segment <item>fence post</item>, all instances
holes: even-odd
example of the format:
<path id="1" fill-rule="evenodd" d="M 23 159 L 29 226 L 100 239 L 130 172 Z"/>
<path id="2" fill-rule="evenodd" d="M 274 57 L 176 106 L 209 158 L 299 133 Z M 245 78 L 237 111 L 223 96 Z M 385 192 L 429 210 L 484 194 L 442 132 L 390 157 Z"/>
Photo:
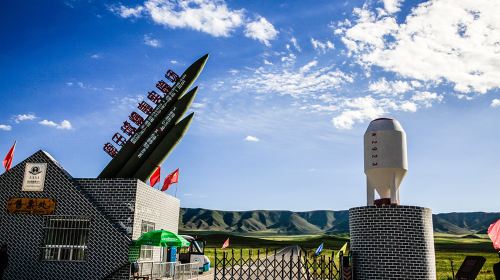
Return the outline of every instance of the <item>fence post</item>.
<path id="1" fill-rule="evenodd" d="M 290 280 L 294 280 L 292 279 L 293 277 L 293 266 L 292 268 L 293 260 L 293 249 L 292 249 L 290 257 Z"/>
<path id="2" fill-rule="evenodd" d="M 328 271 L 329 269 L 328 276 L 330 280 L 331 280 L 333 275 L 332 274 L 332 260 L 329 256 L 328 258 Z"/>
<path id="3" fill-rule="evenodd" d="M 301 252 L 299 249 L 298 254 L 298 261 L 297 265 L 298 269 L 298 279 L 301 279 Z"/>
<path id="4" fill-rule="evenodd" d="M 322 254 L 320 257 L 320 279 L 323 280 L 324 280 L 324 257 Z"/>
<path id="5" fill-rule="evenodd" d="M 273 263 L 272 261 L 273 273 L 273 280 L 276 279 L 276 247 L 274 250 Z"/>
<path id="6" fill-rule="evenodd" d="M 307 280 L 309 280 L 309 257 L 307 255 L 307 250 L 305 253 L 306 256 L 304 258 L 304 264 L 306 267 L 306 274 Z"/>
<path id="7" fill-rule="evenodd" d="M 252 254 L 252 249 L 249 249 L 248 267 L 248 279 L 252 279 L 250 278 L 251 276 L 251 268 L 253 265 L 252 257 L 251 252 Z"/>
<path id="8" fill-rule="evenodd" d="M 257 279 L 259 279 L 260 265 L 260 249 L 257 249 L 257 262 L 256 260 L 257 266 L 256 264 L 257 270 Z"/>
<path id="9" fill-rule="evenodd" d="M 222 267 L 222 272 L 223 278 L 225 277 L 225 273 L 226 261 L 226 253 L 227 252 L 223 251 Z"/>
<path id="10" fill-rule="evenodd" d="M 335 263 L 334 252 L 332 249 L 332 253 L 330 259 L 330 264 L 331 268 L 330 273 L 331 276 L 330 279 L 334 279 L 333 278 L 335 275 L 333 271 L 334 267 L 335 269 Z"/>
<path id="11" fill-rule="evenodd" d="M 214 248 L 214 280 L 218 279 L 217 278 L 217 262 L 218 264 L 217 255 L 217 248 Z"/>
<path id="12" fill-rule="evenodd" d="M 343 266 L 343 253 L 341 250 L 339 253 L 339 268 L 340 278 L 338 279 L 342 280 L 344 279 Z"/>
<path id="13" fill-rule="evenodd" d="M 240 248 L 240 261 L 239 274 L 239 278 L 242 279 L 243 267 L 243 250 L 244 249 Z"/>
<path id="14" fill-rule="evenodd" d="M 268 248 L 266 247 L 265 255 L 264 266 L 264 279 L 267 280 L 269 263 L 268 260 Z"/>
<path id="15" fill-rule="evenodd" d="M 234 250 L 235 249 L 231 248 L 231 279 L 234 279 Z"/>
<path id="16" fill-rule="evenodd" d="M 326 256 L 323 255 L 322 258 L 322 273 L 323 279 L 326 279 L 327 275 L 326 270 Z"/>
<path id="17" fill-rule="evenodd" d="M 281 277 L 282 275 L 281 279 L 283 280 L 285 279 L 284 276 L 285 265 L 284 260 L 284 255 L 282 255 L 281 258 L 281 269 L 282 273 Z"/>

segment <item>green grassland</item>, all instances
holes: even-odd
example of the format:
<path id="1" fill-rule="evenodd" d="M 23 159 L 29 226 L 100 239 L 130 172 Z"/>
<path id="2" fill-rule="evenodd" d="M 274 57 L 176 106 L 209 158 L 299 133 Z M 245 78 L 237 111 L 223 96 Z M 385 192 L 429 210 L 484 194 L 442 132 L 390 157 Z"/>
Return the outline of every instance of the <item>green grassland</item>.
<path id="1" fill-rule="evenodd" d="M 262 233 L 249 235 L 236 235 L 220 232 L 185 232 L 185 234 L 204 236 L 207 242 L 206 255 L 210 258 L 212 265 L 214 261 L 215 248 L 220 248 L 225 239 L 230 238 L 231 246 L 226 252 L 234 248 L 235 258 L 239 259 L 241 253 L 245 259 L 251 253 L 254 257 L 258 254 L 265 256 L 266 247 L 270 251 L 292 245 L 298 245 L 312 253 L 319 244 L 324 243 L 324 249 L 323 254 L 327 256 L 331 256 L 332 252 L 336 252 L 349 238 L 347 234 L 330 235 L 316 235 L 312 234 L 306 235 L 267 235 Z M 490 241 L 486 235 L 461 235 L 443 234 L 435 233 L 436 263 L 437 279 L 452 279 L 451 266 L 452 261 L 456 272 L 467 255 L 477 255 L 485 257 L 487 260 L 480 273 L 477 280 L 495 279 L 492 270 L 493 264 L 499 261 L 498 255 L 493 249 Z M 223 250 L 217 249 L 217 254 L 220 254 Z M 241 247 L 245 249 L 240 251 Z"/>

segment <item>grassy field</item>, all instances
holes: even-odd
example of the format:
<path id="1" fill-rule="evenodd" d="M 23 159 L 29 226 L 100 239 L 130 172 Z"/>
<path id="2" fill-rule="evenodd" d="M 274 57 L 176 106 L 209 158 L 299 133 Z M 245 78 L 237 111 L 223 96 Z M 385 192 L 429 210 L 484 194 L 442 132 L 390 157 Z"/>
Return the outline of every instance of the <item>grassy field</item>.
<path id="1" fill-rule="evenodd" d="M 211 263 L 214 264 L 214 255 L 215 249 L 220 247 L 226 238 L 230 237 L 231 246 L 234 250 L 236 258 L 240 257 L 240 248 L 244 248 L 242 257 L 247 258 L 250 251 L 254 257 L 259 252 L 261 256 L 265 254 L 265 248 L 272 250 L 292 245 L 298 245 L 307 250 L 312 251 L 320 244 L 324 242 L 324 249 L 323 254 L 330 256 L 332 252 L 338 250 L 348 239 L 347 234 L 335 235 L 290 235 L 284 236 L 259 234 L 250 236 L 234 235 L 229 235 L 226 233 L 210 233 L 190 232 L 189 235 L 200 235 L 205 236 L 207 243 L 206 255 L 211 259 Z M 493 249 L 490 241 L 486 235 L 473 235 L 461 236 L 446 234 L 441 234 L 435 233 L 436 262 L 437 279 L 452 279 L 451 264 L 452 260 L 456 272 L 467 255 L 477 255 L 485 257 L 487 260 L 480 273 L 477 280 L 495 279 L 492 270 L 493 264 L 499 261 L 498 255 Z M 219 249 L 218 253 L 223 252 Z"/>
<path id="2" fill-rule="evenodd" d="M 474 235 L 460 236 L 445 234 L 435 234 L 436 261 L 437 279 L 451 279 L 451 271 L 450 262 L 453 261 L 456 272 L 466 256 L 469 255 L 478 255 L 486 258 L 486 262 L 481 271 L 477 279 L 483 280 L 490 279 L 495 279 L 492 270 L 493 264 L 499 261 L 497 253 L 493 250 L 491 242 L 486 235 Z"/>

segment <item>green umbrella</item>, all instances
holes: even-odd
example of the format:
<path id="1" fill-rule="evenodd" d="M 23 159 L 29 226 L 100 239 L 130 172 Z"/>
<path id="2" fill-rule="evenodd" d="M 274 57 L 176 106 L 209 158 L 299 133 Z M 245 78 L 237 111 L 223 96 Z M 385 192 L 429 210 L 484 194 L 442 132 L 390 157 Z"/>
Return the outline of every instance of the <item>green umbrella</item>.
<path id="1" fill-rule="evenodd" d="M 161 229 L 163 230 L 156 230 L 147 232 L 142 235 L 135 243 L 135 245 L 146 245 L 164 247 L 189 247 L 190 243 L 182 237 L 174 233 Z"/>

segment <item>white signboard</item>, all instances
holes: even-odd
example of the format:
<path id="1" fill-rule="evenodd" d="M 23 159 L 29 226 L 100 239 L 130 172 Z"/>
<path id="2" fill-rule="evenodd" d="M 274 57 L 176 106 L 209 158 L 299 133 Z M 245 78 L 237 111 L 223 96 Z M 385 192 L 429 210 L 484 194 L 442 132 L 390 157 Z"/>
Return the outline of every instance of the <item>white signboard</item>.
<path id="1" fill-rule="evenodd" d="M 22 191 L 43 191 L 45 179 L 47 164 L 45 163 L 26 163 L 23 183 L 22 187 Z"/>

